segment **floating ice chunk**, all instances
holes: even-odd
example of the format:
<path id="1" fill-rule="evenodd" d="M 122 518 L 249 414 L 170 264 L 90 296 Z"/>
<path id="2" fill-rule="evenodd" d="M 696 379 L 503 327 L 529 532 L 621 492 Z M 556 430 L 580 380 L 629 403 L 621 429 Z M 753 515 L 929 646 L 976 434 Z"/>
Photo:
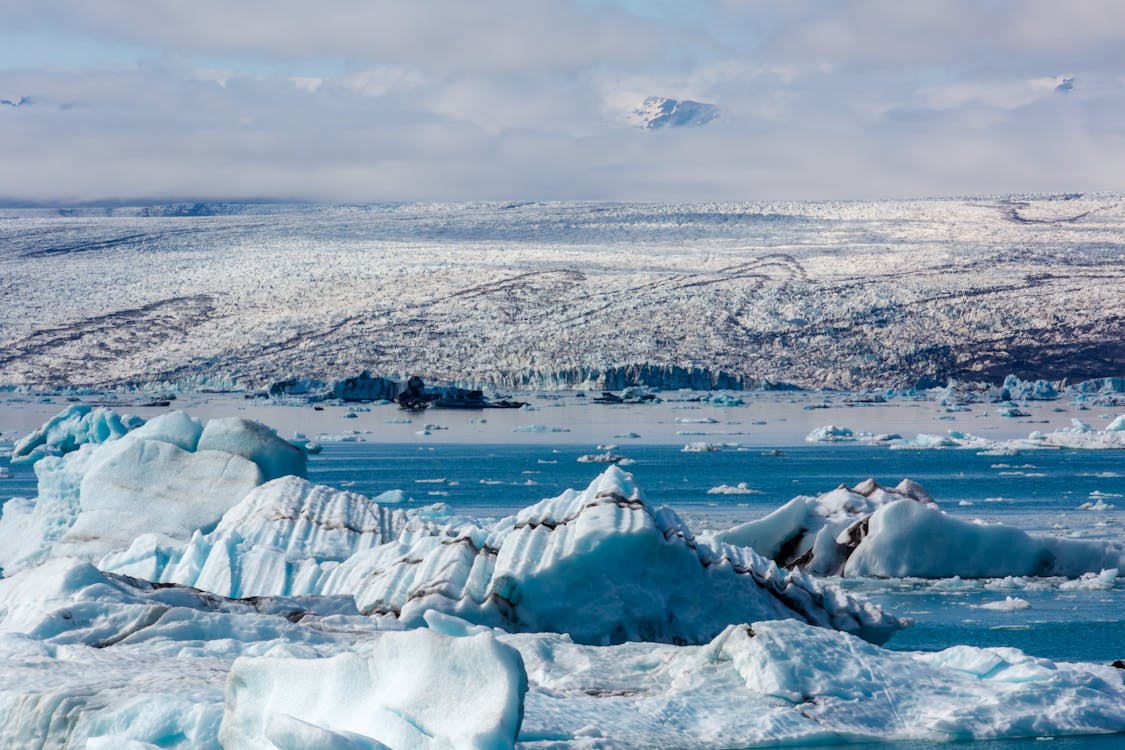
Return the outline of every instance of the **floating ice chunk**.
<path id="1" fill-rule="evenodd" d="M 86 446 L 62 457 L 46 457 L 35 464 L 39 495 L 32 506 L 6 506 L 0 521 L 0 566 L 7 575 L 51 556 L 70 555 L 93 561 L 112 551 L 126 548 L 139 535 L 151 532 L 186 540 L 195 529 L 213 525 L 224 512 L 261 482 L 261 472 L 255 464 L 239 456 L 216 451 L 190 452 L 170 443 L 129 435 L 110 443 Z"/>
<path id="2" fill-rule="evenodd" d="M 1125 569 L 1125 548 L 1117 544 L 1032 535 L 1008 526 L 974 524 L 948 516 L 936 508 L 899 500 L 878 509 L 869 518 L 868 532 L 849 557 L 844 568 L 844 575 L 895 577 L 910 576 L 932 578 L 959 576 L 969 578 L 1060 575 L 1070 577 L 1107 568 Z"/>
<path id="3" fill-rule="evenodd" d="M 920 503 L 933 503 L 932 499 L 920 485 L 907 479 L 894 488 L 884 487 L 869 479 L 853 488 L 843 486 L 817 497 L 799 496 L 764 517 L 715 534 L 715 541 L 750 547 L 785 567 L 796 567 L 820 575 L 839 574 L 850 551 L 866 533 L 865 519 L 877 509 L 890 502 L 905 499 Z"/>
<path id="4" fill-rule="evenodd" d="M 445 611 L 474 623 L 518 631 L 562 631 L 583 643 L 615 643 L 627 640 L 702 643 L 731 623 L 767 617 L 798 617 L 819 625 L 842 628 L 881 642 L 900 625 L 877 609 L 803 576 L 784 572 L 749 549 L 702 544 L 670 509 L 649 507 L 629 475 L 614 467 L 607 470 L 584 491 L 571 491 L 529 507 L 485 530 L 470 525 L 406 532 L 396 541 L 353 556 L 331 571 L 319 590 L 334 593 L 353 593 L 362 612 L 395 614 L 407 626 L 419 625 L 426 610 Z M 575 606 L 576 591 L 581 591 L 583 606 Z"/>
<path id="5" fill-rule="evenodd" d="M 761 494 L 761 491 L 752 488 L 745 482 L 740 482 L 735 485 L 722 484 L 708 489 L 707 494 L 722 495 L 744 495 Z"/>
<path id="6" fill-rule="evenodd" d="M 529 424 L 525 425 L 520 425 L 512 428 L 511 432 L 522 433 L 561 433 L 570 432 L 570 429 L 565 427 L 539 424 Z"/>
<path id="7" fill-rule="evenodd" d="M 316 642 L 324 638 L 308 628 L 294 626 L 302 614 L 357 616 L 354 601 L 347 597 L 260 599 L 253 601 L 233 601 L 181 587 L 155 587 L 147 581 L 101 572 L 88 563 L 71 558 L 54 558 L 39 566 L 0 580 L 0 632 L 23 634 L 40 641 L 101 647 L 112 645 L 216 639 L 244 643 L 285 637 L 294 641 Z"/>
<path id="8" fill-rule="evenodd" d="M 1068 581 L 1059 585 L 1060 590 L 1110 590 L 1114 588 L 1115 583 L 1120 571 L 1111 568 L 1103 570 L 1098 573 L 1089 572 L 1072 581 Z"/>
<path id="9" fill-rule="evenodd" d="M 456 638 L 421 629 L 380 635 L 369 659 L 350 653 L 323 659 L 256 658 L 235 660 L 228 679 L 224 714 L 218 738 L 225 750 L 316 750 L 327 747 L 378 747 L 370 739 L 396 750 L 435 750 L 453 748 L 496 750 L 514 747 L 524 710 L 527 676 L 519 652 L 486 633 Z"/>
<path id="10" fill-rule="evenodd" d="M 855 440 L 855 434 L 850 428 L 831 425 L 824 425 L 813 430 L 804 438 L 808 442 L 838 442 L 851 441 Z"/>
<path id="11" fill-rule="evenodd" d="M 201 452 L 211 450 L 220 451 L 244 457 L 258 465 L 265 481 L 288 475 L 306 477 L 306 457 L 303 451 L 278 436 L 275 430 L 255 421 L 238 418 L 219 418 L 208 421 L 200 437 L 196 450 Z"/>
<path id="12" fill-rule="evenodd" d="M 796 568 L 819 575 L 944 578 L 956 576 L 976 578 L 1011 576 L 1074 576 L 1104 568 L 1125 569 L 1125 546 L 1112 542 L 1075 540 L 1029 534 L 1008 526 L 971 524 L 944 514 L 920 485 L 907 479 L 892 489 L 868 480 L 853 488 L 841 487 L 817 497 L 799 496 L 762 518 L 712 535 L 715 541 L 753 548 L 785 568 Z"/>
<path id="13" fill-rule="evenodd" d="M 547 737 L 564 747 L 599 747 L 602 735 L 614 746 L 702 749 L 849 744 L 867 746 L 886 740 L 937 741 L 1118 732 L 1125 728 L 1125 684 L 1110 666 L 1069 664 L 1030 657 L 1014 649 L 958 647 L 935 653 L 887 651 L 844 634 L 812 628 L 795 621 L 773 621 L 731 626 L 705 646 L 681 648 L 634 643 L 603 650 L 548 641 L 546 636 L 504 638 L 521 649 L 531 682 L 521 738 Z"/>
<path id="14" fill-rule="evenodd" d="M 1026 599 L 1008 596 L 1003 600 L 988 602 L 976 606 L 980 609 L 999 611 L 1013 611 L 1027 609 L 1032 606 Z"/>
<path id="15" fill-rule="evenodd" d="M 1125 431 L 1125 413 L 1116 417 L 1109 423 L 1105 429 L 1106 432 L 1110 432 Z"/>
<path id="16" fill-rule="evenodd" d="M 117 439 L 145 422 L 138 417 L 127 415 L 123 417 L 104 407 L 94 408 L 88 405 L 75 404 L 53 417 L 34 431 L 15 443 L 10 461 L 14 464 L 33 463 L 44 456 L 53 455 L 58 456 L 78 449 L 81 445 L 89 443 L 103 443 Z"/>
<path id="17" fill-rule="evenodd" d="M 611 451 L 607 451 L 599 454 L 586 454 L 578 457 L 577 460 L 580 463 L 610 463 L 614 464 L 621 463 L 631 463 L 631 460 L 624 456 L 616 454 Z"/>
<path id="18" fill-rule="evenodd" d="M 52 556 L 76 556 L 93 562 L 112 552 L 124 550 L 143 534 L 155 534 L 186 541 L 197 529 L 211 529 L 222 515 L 267 477 L 305 472 L 305 454 L 264 425 L 241 419 L 214 419 L 205 426 L 180 411 L 157 417 L 112 442 L 85 445 L 61 457 L 48 457 L 35 464 L 39 494 L 33 504 L 8 504 L 0 520 L 0 566 L 7 575 Z"/>
<path id="19" fill-rule="evenodd" d="M 681 452 L 696 453 L 719 452 L 724 448 L 721 444 L 707 442 L 692 442 L 684 445 Z"/>

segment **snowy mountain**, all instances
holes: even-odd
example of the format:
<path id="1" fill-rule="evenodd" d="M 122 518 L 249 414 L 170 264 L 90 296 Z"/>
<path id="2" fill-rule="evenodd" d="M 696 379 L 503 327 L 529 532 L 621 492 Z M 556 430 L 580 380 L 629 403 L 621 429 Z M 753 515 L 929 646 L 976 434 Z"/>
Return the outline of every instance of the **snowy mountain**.
<path id="1" fill-rule="evenodd" d="M 8 210 L 0 212 L 0 286 L 4 315 L 0 331 L 0 384 L 105 386 L 159 381 L 260 386 L 294 376 L 336 379 L 363 371 L 501 386 L 567 384 L 609 367 L 646 366 L 684 378 L 785 382 L 808 387 L 869 387 L 952 377 L 1000 381 L 1010 371 L 1026 379 L 1115 375 L 1124 372 L 1125 202 L 1117 195 L 875 202 L 711 204 L 699 205 L 485 204 L 253 207 L 188 217 L 177 209 L 76 211 Z"/>
<path id="2" fill-rule="evenodd" d="M 719 110 L 715 105 L 691 100 L 677 100 L 663 97 L 649 96 L 631 114 L 630 119 L 634 124 L 647 129 L 655 129 L 667 127 L 700 126 L 710 122 L 719 116 Z"/>

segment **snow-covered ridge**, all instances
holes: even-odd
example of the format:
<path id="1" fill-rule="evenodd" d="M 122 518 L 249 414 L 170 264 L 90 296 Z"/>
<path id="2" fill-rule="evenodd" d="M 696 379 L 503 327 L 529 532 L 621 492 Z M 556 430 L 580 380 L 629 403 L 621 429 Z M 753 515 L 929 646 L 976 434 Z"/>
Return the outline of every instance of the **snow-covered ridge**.
<path id="1" fill-rule="evenodd" d="M 666 205 L 483 204 L 284 208 L 204 217 L 104 216 L 49 217 L 40 212 L 5 211 L 0 223 L 0 276 L 10 283 L 0 345 L 0 384 L 45 386 L 217 381 L 258 388 L 296 376 L 329 381 L 355 373 L 421 374 L 429 380 L 507 387 L 524 378 L 628 366 L 677 367 L 805 387 L 895 387 L 958 378 L 996 382 L 1012 371 L 1027 379 L 1121 375 L 1119 302 L 1125 292 L 1119 239 L 1125 222 L 1125 201 L 1114 195 L 1089 195 L 1060 202 L 1044 196 L 929 201 Z M 1013 218 L 1021 215 L 1082 217 L 1078 220 L 1028 224 Z"/>
<path id="2" fill-rule="evenodd" d="M 657 129 L 669 127 L 681 127 L 705 125 L 720 116 L 718 107 L 712 104 L 690 100 L 679 100 L 656 96 L 649 96 L 630 114 L 630 121 L 640 127 L 648 129 Z"/>

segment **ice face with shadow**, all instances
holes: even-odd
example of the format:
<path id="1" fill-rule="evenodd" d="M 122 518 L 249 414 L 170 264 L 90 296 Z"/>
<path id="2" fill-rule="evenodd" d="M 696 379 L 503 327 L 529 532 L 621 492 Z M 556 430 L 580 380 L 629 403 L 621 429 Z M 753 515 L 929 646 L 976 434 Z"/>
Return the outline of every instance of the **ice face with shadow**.
<path id="1" fill-rule="evenodd" d="M 967 522 L 944 513 L 921 485 L 905 479 L 895 488 L 884 487 L 870 479 L 852 488 L 844 486 L 815 497 L 799 496 L 764 517 L 712 535 L 715 542 L 751 547 L 783 567 L 820 575 L 938 578 L 996 578 L 1008 576 L 1063 576 L 1072 578 L 1109 569 L 1125 573 L 1125 548 L 1120 543 L 1070 539 L 1047 535 L 1029 534 L 1010 526 Z"/>

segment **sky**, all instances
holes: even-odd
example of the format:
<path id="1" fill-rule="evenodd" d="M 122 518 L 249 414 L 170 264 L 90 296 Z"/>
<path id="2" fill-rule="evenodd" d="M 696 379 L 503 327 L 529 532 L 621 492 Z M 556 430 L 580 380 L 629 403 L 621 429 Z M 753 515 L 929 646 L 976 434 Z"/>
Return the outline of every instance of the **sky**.
<path id="1" fill-rule="evenodd" d="M 1125 3 L 1118 0 L 783 0 L 416 0 L 407 3 L 366 0 L 39 0 L 0 3 L 0 201 L 36 203 L 185 200 L 295 200 L 325 202 L 510 200 L 702 201 L 865 199 L 1033 192 L 1120 191 L 1125 184 Z M 718 118 L 700 127 L 639 128 L 631 114 L 649 95 L 699 101 L 718 106 Z"/>

